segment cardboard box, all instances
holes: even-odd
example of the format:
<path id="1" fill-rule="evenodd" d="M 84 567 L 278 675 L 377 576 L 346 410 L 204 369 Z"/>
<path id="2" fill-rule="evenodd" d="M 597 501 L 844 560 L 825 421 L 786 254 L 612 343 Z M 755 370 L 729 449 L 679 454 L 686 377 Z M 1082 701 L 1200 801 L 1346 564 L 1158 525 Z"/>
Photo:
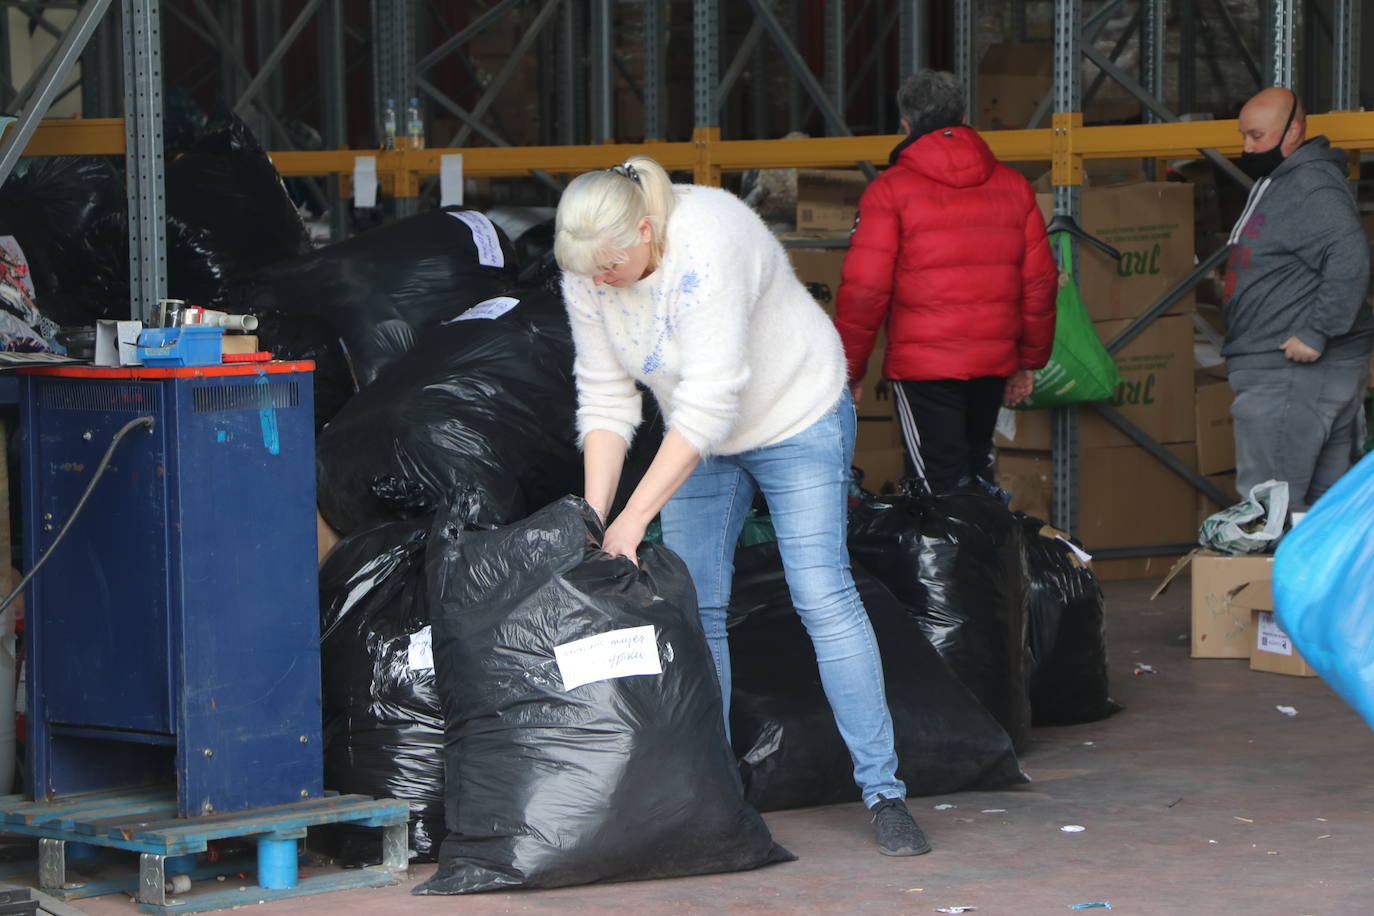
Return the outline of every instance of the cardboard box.
<path id="1" fill-rule="evenodd" d="M 1053 45 L 1048 43 L 996 43 L 988 46 L 979 64 L 977 80 L 978 100 L 973 122 L 980 129 L 1024 129 L 1045 94 L 1051 90 L 1053 81 Z"/>
<path id="2" fill-rule="evenodd" d="M 863 487 L 871 492 L 880 494 L 896 492 L 897 488 L 905 474 L 905 451 L 902 447 L 893 448 L 889 447 L 860 452 L 856 450 L 853 464 L 863 471 Z"/>
<path id="3" fill-rule="evenodd" d="M 224 333 L 222 340 L 222 354 L 247 354 L 259 352 L 259 337 L 254 334 L 246 334 Z"/>
<path id="4" fill-rule="evenodd" d="M 998 448 L 1006 448 L 1027 451 L 1049 451 L 1052 447 L 1052 410 L 1012 410 L 1004 408 L 999 413 L 997 425 L 994 434 L 994 445 Z"/>
<path id="5" fill-rule="evenodd" d="M 1300 677 L 1315 677 L 1319 675 L 1294 648 L 1291 639 L 1278 623 L 1272 611 L 1254 610 L 1251 624 L 1256 637 L 1250 658 L 1250 669 Z"/>
<path id="6" fill-rule="evenodd" d="M 1235 590 L 1231 596 L 1231 605 L 1236 611 L 1250 613 L 1252 638 L 1250 660 L 1250 669 L 1302 677 L 1318 676 L 1297 651 L 1290 637 L 1276 621 L 1271 579 L 1257 579 Z"/>
<path id="7" fill-rule="evenodd" d="M 790 261 L 799 279 L 822 308 L 834 320 L 836 300 L 841 281 L 842 267 L 848 249 L 792 248 L 787 250 Z M 875 417 L 890 419 L 895 415 L 890 385 L 883 381 L 882 367 L 886 346 L 885 332 L 879 328 L 864 380 L 863 393 L 857 407 L 857 413 L 860 418 Z M 798 234 L 786 237 L 824 238 L 835 235 Z M 847 232 L 840 236 L 847 238 Z"/>
<path id="8" fill-rule="evenodd" d="M 1080 290 L 1089 315 L 1096 321 L 1137 317 L 1194 268 L 1193 187 L 1183 182 L 1141 182 L 1113 186 L 1084 188 L 1080 196 L 1080 224 L 1084 230 L 1122 252 L 1122 261 L 1115 261 L 1090 246 L 1081 244 L 1076 248 Z M 1189 313 L 1195 308 L 1192 291 L 1172 307 L 1168 314 Z M 1053 215 L 1053 195 L 1047 193 L 1036 195 L 1047 222 Z"/>
<path id="9" fill-rule="evenodd" d="M 796 227 L 798 231 L 849 231 L 853 228 L 859 200 L 868 183 L 867 178 L 858 170 L 822 169 L 799 169 L 797 173 L 797 198 Z"/>
<path id="10" fill-rule="evenodd" d="M 1100 548 L 1179 543 L 1197 543 L 1196 490 L 1147 451 L 1136 446 L 1111 448 L 1080 448 L 1080 460 L 1078 529 L 1073 533 L 1082 540 L 1090 553 Z M 1190 467 L 1195 464 L 1195 446 L 1191 443 L 1176 443 L 1165 446 Z"/>
<path id="11" fill-rule="evenodd" d="M 1193 332 L 1191 318 L 1187 316 L 1166 316 L 1157 319 L 1114 356 L 1124 379 L 1110 402 L 1129 420 L 1157 441 L 1164 443 L 1193 442 L 1197 433 L 1193 359 Z M 1132 441 L 1090 408 L 1079 411 L 1079 442 L 1083 448 L 1100 448 L 1132 445 Z M 1094 323 L 1099 336 L 1105 344 L 1129 324 L 1129 319 Z"/>
<path id="12" fill-rule="evenodd" d="M 895 419 L 878 417 L 861 417 L 857 422 L 855 452 L 860 453 L 904 447 L 899 425 Z"/>
<path id="13" fill-rule="evenodd" d="M 1233 470 L 1236 466 L 1235 457 L 1234 420 L 1231 414 L 1231 405 L 1234 400 L 1234 394 L 1227 380 L 1218 380 L 1209 374 L 1198 373 L 1196 380 L 1195 410 L 1196 414 L 1196 439 L 1198 446 L 1198 470 L 1205 475 L 1217 474 Z"/>
<path id="14" fill-rule="evenodd" d="M 1053 496 L 1051 455 L 1047 452 L 1006 450 L 1001 448 L 996 455 L 996 478 L 999 486 L 1011 494 L 1010 508 L 1049 522 Z"/>
<path id="15" fill-rule="evenodd" d="M 1191 614 L 1192 618 L 1191 655 L 1195 658 L 1250 658 L 1253 635 L 1251 609 L 1236 603 L 1233 599 L 1248 583 L 1272 580 L 1273 555 L 1230 556 L 1207 550 L 1197 550 L 1178 561 L 1154 593 L 1158 595 L 1183 569 L 1191 565 Z"/>

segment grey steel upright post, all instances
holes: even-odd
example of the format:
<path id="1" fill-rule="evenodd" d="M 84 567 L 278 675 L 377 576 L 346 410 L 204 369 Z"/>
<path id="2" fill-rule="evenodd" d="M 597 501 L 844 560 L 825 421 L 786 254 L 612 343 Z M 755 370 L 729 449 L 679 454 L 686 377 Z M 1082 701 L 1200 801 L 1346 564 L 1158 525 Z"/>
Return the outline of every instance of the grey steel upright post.
<path id="1" fill-rule="evenodd" d="M 975 58 L 974 22 L 976 15 L 975 0 L 954 0 L 954 51 L 955 71 L 961 81 L 964 92 L 964 107 L 967 121 L 974 124 L 976 117 L 977 95 L 977 62 Z"/>
<path id="2" fill-rule="evenodd" d="M 929 30 L 927 0 L 899 0 L 900 8 L 898 48 L 901 72 L 898 83 L 910 75 L 927 66 L 928 58 L 927 48 Z"/>
<path id="3" fill-rule="evenodd" d="M 1333 54 L 1332 59 L 1332 110 L 1359 110 L 1361 10 L 1361 0 L 1333 0 L 1334 6 Z"/>
<path id="4" fill-rule="evenodd" d="M 578 142 L 579 122 L 577 115 L 576 94 L 575 88 L 578 83 L 578 33 L 576 27 L 574 8 L 576 4 L 566 3 L 559 9 L 556 64 L 559 75 L 556 97 L 558 120 L 558 141 L 560 145 L 572 145 Z"/>
<path id="5" fill-rule="evenodd" d="M 125 114 L 131 310 L 131 316 L 149 323 L 158 299 L 166 297 L 167 287 L 162 109 L 162 83 L 159 0 L 122 0 L 125 77 Z"/>
<path id="6" fill-rule="evenodd" d="M 1075 407 L 1055 408 L 1052 420 L 1052 459 L 1053 479 L 1052 522 L 1059 529 L 1070 532 L 1076 531 L 1078 518 L 1078 452 L 1077 417 Z M 1082 17 L 1081 8 L 1082 0 L 1056 0 L 1054 30 L 1054 111 L 1060 115 L 1079 111 L 1081 97 L 1081 60 L 1079 47 Z M 1054 189 L 1054 208 L 1056 213 L 1079 217 L 1079 187 L 1075 185 L 1056 185 Z"/>
<path id="7" fill-rule="evenodd" d="M 1178 3 L 1177 15 L 1180 51 L 1179 56 L 1179 112 L 1185 114 L 1197 111 L 1196 82 L 1197 11 L 1191 2 Z"/>
<path id="8" fill-rule="evenodd" d="M 256 65 L 259 70 L 266 73 L 262 86 L 257 92 L 257 102 L 262 108 L 277 112 L 282 112 L 284 97 L 280 68 L 269 67 L 269 56 L 282 36 L 282 4 L 277 0 L 256 0 L 254 15 L 256 54 Z M 269 149 L 285 143 L 286 137 L 273 137 L 273 127 L 269 120 L 264 119 L 261 128 L 263 141 Z"/>
<path id="9" fill-rule="evenodd" d="M 694 128 L 719 128 L 719 17 L 718 0 L 693 0 L 694 114 Z"/>
<path id="10" fill-rule="evenodd" d="M 1294 88 L 1294 56 L 1296 31 L 1295 14 L 1295 0 L 1268 0 L 1269 12 L 1266 47 L 1270 86 Z"/>
<path id="11" fill-rule="evenodd" d="M 825 27 L 823 32 L 825 89 L 835 109 L 843 116 L 845 109 L 845 0 L 826 0 L 825 13 Z M 837 136 L 835 125 L 827 123 L 827 136 Z"/>
<path id="12" fill-rule="evenodd" d="M 1166 21 L 1165 0 L 1141 0 L 1140 61 L 1141 84 L 1156 99 L 1163 103 L 1166 86 L 1165 63 L 1165 33 Z M 1159 123 L 1161 119 L 1147 106 L 1142 106 L 1143 123 Z M 1150 180 L 1155 180 L 1155 160 L 1147 157 L 1143 163 Z"/>
<path id="13" fill-rule="evenodd" d="M 323 142 L 326 149 L 337 149 L 346 145 L 347 141 L 345 92 L 346 88 L 344 54 L 344 17 L 343 0 L 327 0 L 320 12 L 319 31 L 322 127 Z M 331 241 L 342 241 L 347 236 L 349 202 L 341 198 L 341 181 L 338 174 L 330 174 L 327 186 Z"/>
<path id="14" fill-rule="evenodd" d="M 665 0 L 643 0 L 644 80 L 644 128 L 646 140 L 667 140 L 664 113 L 664 64 L 663 37 Z"/>
<path id="15" fill-rule="evenodd" d="M 590 142 L 594 144 L 603 143 L 613 139 L 612 90 L 612 12 L 610 0 L 590 0 L 590 46 L 589 63 L 591 70 L 591 92 L 589 101 L 591 134 Z"/>
<path id="16" fill-rule="evenodd" d="M 82 97 L 82 116 L 86 118 L 107 118 L 120 117 L 123 112 L 121 26 L 120 10 L 116 7 L 106 12 L 88 43 L 81 59 L 82 75 L 81 91 Z"/>
<path id="17" fill-rule="evenodd" d="M 378 132 L 380 137 L 386 98 L 394 100 L 397 116 L 397 136 L 405 136 L 405 113 L 409 98 L 416 92 L 413 63 L 416 59 L 416 28 L 413 5 L 409 0 L 373 0 L 374 28 L 374 78 Z M 397 196 L 394 200 L 394 213 L 400 219 L 414 214 L 418 211 L 418 198 Z"/>

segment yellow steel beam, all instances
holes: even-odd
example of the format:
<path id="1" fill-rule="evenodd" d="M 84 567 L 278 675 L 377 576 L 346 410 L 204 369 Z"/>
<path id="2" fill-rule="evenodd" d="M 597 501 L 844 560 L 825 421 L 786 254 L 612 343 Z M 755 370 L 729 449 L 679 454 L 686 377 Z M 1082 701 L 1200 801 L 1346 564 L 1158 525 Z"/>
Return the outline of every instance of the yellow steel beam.
<path id="1" fill-rule="evenodd" d="M 555 173 L 573 174 L 614 165 L 637 151 L 653 156 L 670 170 L 691 171 L 698 180 L 717 181 L 719 174 L 753 168 L 848 167 L 860 162 L 885 164 L 900 135 L 745 141 L 720 140 L 718 131 L 698 131 L 690 142 L 516 147 L 378 151 L 374 150 L 280 151 L 269 153 L 278 170 L 285 176 L 350 174 L 357 155 L 377 156 L 377 171 L 389 193 L 415 194 L 419 177 L 437 174 L 443 153 L 463 153 L 464 175 L 472 177 L 511 177 L 539 169 Z M 1073 183 L 1075 163 L 1100 158 L 1191 158 L 1203 147 L 1234 157 L 1242 150 L 1235 120 L 1092 127 L 1081 126 L 1080 115 L 1057 116 L 1051 129 L 994 131 L 981 134 L 998 157 L 1007 161 L 1060 161 L 1063 180 Z M 125 148 L 123 119 L 44 120 L 27 146 L 24 155 L 123 155 Z M 1374 112 L 1343 111 L 1309 116 L 1308 135 L 1325 134 L 1337 148 L 1374 151 Z"/>
<path id="2" fill-rule="evenodd" d="M 120 118 L 106 119 L 43 120 L 25 148 L 24 155 L 31 156 L 85 155 L 123 155 L 125 151 L 125 133 L 124 120 Z"/>

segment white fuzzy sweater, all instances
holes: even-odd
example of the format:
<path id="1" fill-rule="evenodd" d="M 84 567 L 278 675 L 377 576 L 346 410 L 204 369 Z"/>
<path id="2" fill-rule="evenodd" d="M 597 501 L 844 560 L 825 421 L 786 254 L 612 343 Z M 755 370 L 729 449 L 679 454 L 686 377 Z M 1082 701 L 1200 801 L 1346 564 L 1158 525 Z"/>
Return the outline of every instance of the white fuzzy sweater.
<path id="1" fill-rule="evenodd" d="M 636 380 L 647 386 L 658 400 L 667 424 L 703 454 L 734 454 L 777 443 L 806 429 L 836 403 L 846 382 L 841 342 L 833 324 L 797 278 L 784 251 L 755 212 L 728 191 L 702 186 L 683 186 L 667 225 L 667 246 L 661 263 L 647 278 L 624 288 L 597 286 L 590 279 L 564 273 L 562 287 L 575 341 L 579 435 L 604 428 L 630 441 L 642 417 Z"/>

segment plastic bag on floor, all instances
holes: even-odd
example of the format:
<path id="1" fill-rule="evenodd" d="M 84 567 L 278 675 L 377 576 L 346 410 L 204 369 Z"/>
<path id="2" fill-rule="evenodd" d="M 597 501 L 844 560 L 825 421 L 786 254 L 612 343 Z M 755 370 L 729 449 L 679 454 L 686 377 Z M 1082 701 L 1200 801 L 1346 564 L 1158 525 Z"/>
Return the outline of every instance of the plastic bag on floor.
<path id="1" fill-rule="evenodd" d="M 1103 592 L 1091 569 L 1080 559 L 1061 534 L 1035 518 L 1016 513 L 1024 533 L 1029 591 L 1029 643 L 1031 655 L 1030 694 L 1033 725 L 1071 725 L 1104 719 L 1122 708 L 1109 697 L 1107 654 Z"/>
<path id="2" fill-rule="evenodd" d="M 412 862 L 433 862 L 444 833 L 443 715 L 436 684 L 430 640 L 430 616 L 425 574 L 425 548 L 431 520 L 391 523 L 365 530 L 339 541 L 320 568 L 321 654 L 325 748 L 325 783 L 332 790 L 405 800 L 410 805 L 409 844 Z M 375 830 L 340 825 L 330 828 L 338 840 L 335 854 L 347 867 L 381 862 Z"/>
<path id="3" fill-rule="evenodd" d="M 749 802 L 762 811 L 856 801 L 860 793 L 853 780 L 853 765 L 821 686 L 812 643 L 792 604 L 776 543 L 738 548 L 730 609 L 729 632 L 733 680 L 730 728 Z M 1007 733 L 952 674 L 898 600 L 860 566 L 853 574 L 879 643 L 901 777 L 911 795 L 941 794 L 971 788 L 989 789 L 1025 781 Z"/>
<path id="4" fill-rule="evenodd" d="M 541 291 L 516 291 L 505 313 L 467 317 L 433 328 L 406 358 L 388 367 L 375 382 L 353 396 L 317 439 L 317 489 L 320 512 L 334 530 L 347 534 L 368 523 L 428 515 L 457 493 L 474 486 L 481 494 L 492 522 L 510 522 L 582 486 L 582 460 L 576 444 L 571 334 L 561 300 Z"/>
<path id="5" fill-rule="evenodd" d="M 1202 546 L 1232 554 L 1262 553 L 1270 551 L 1282 535 L 1287 521 L 1289 501 L 1289 490 L 1287 481 L 1270 480 L 1253 486 L 1242 501 L 1208 517 L 1202 524 L 1199 541 Z"/>
<path id="6" fill-rule="evenodd" d="M 1276 553 L 1273 570 L 1273 594 L 1278 621 L 1304 659 L 1374 728 L 1374 455 L 1368 455 L 1326 492 L 1281 542 Z"/>
<path id="7" fill-rule="evenodd" d="M 1007 731 L 1018 749 L 1029 739 L 1030 722 L 1027 584 L 1020 527 L 1002 501 L 980 492 L 958 491 L 944 496 L 908 495 L 868 499 L 850 512 L 849 545 L 852 561 L 865 567 L 907 605 L 933 645 L 951 669 Z"/>
<path id="8" fill-rule="evenodd" d="M 231 311 L 260 315 L 303 316 L 320 325 L 321 333 L 340 338 L 358 387 L 371 385 L 383 368 L 403 355 L 437 327 L 475 305 L 505 295 L 517 276 L 514 250 L 508 238 L 478 211 L 459 209 L 426 212 L 372 230 L 259 272 L 235 291 Z"/>
<path id="9" fill-rule="evenodd" d="M 600 552 L 601 526 L 587 503 L 569 496 L 519 523 L 491 531 L 467 530 L 477 513 L 464 499 L 435 524 L 429 559 L 435 657 L 447 724 L 448 827 L 436 874 L 413 891 L 417 894 L 445 894 L 668 877 L 748 869 L 792 857 L 774 843 L 763 820 L 742 798 L 736 764 L 725 741 L 719 695 L 686 567 L 674 554 L 653 544 L 641 547 L 639 565 Z"/>

